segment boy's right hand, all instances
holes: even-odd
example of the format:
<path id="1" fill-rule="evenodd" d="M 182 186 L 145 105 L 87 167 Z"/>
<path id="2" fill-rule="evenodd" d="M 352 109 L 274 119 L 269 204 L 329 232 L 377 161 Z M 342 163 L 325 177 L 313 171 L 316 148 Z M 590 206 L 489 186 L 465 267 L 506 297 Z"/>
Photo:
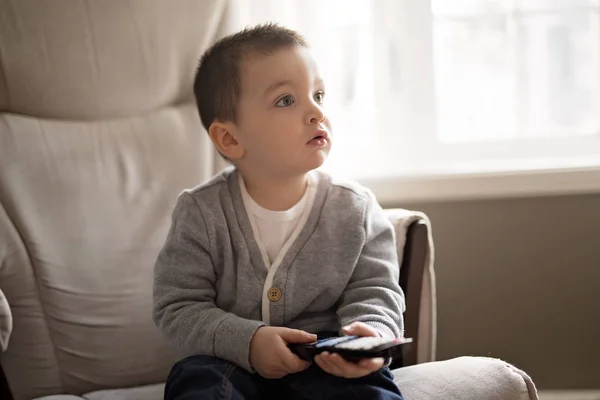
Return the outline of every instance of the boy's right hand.
<path id="1" fill-rule="evenodd" d="M 300 330 L 278 327 L 263 326 L 256 331 L 251 341 L 250 348 L 250 362 L 252 366 L 261 376 L 271 379 L 280 378 L 286 375 L 299 372 L 309 367 L 310 363 L 301 359 L 293 353 L 288 347 L 288 343 L 309 343 L 317 340 L 317 335 Z"/>

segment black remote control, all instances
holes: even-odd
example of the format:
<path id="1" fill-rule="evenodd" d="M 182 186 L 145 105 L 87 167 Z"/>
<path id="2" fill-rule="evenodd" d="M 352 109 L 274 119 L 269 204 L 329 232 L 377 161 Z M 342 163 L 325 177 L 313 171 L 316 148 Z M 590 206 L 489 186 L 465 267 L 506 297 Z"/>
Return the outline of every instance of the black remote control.
<path id="1" fill-rule="evenodd" d="M 288 344 L 290 350 L 304 360 L 311 361 L 314 356 L 322 352 L 337 353 L 345 359 L 351 361 L 358 361 L 365 358 L 383 357 L 384 358 L 394 358 L 400 354 L 402 347 L 412 342 L 412 338 L 395 338 L 371 337 L 347 336 L 331 337 L 304 344 Z"/>

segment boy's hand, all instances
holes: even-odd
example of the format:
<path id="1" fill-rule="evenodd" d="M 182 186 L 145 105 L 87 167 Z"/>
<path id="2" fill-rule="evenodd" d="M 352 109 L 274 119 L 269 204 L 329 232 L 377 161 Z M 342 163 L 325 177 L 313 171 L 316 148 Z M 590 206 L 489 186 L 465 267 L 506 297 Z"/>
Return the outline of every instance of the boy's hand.
<path id="1" fill-rule="evenodd" d="M 365 376 L 374 372 L 382 368 L 384 364 L 384 358 L 376 358 L 364 359 L 356 363 L 345 360 L 341 355 L 324 352 L 314 357 L 315 362 L 325 371 L 335 376 L 347 378 L 357 378 Z M 350 335 L 375 337 L 379 336 L 376 330 L 365 323 L 359 322 L 355 322 L 350 325 L 343 328 L 344 333 Z"/>
<path id="2" fill-rule="evenodd" d="M 280 378 L 288 374 L 299 372 L 309 367 L 310 363 L 301 359 L 292 352 L 287 346 L 288 343 L 309 343 L 317 340 L 317 335 L 300 330 L 278 327 L 263 326 L 256 331 L 251 341 L 250 350 L 250 362 L 254 369 L 263 377 L 272 379 L 276 378 Z"/>

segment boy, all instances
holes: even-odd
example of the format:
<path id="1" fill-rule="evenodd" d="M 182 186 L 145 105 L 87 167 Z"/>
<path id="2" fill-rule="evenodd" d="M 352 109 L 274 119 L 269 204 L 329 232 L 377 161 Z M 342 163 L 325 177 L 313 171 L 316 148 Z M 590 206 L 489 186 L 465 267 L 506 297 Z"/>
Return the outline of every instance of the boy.
<path id="1" fill-rule="evenodd" d="M 165 388 L 165 399 L 262 399 L 272 396 L 276 398 L 318 399 L 322 398 L 403 399 L 383 359 L 369 359 L 353 364 L 334 354 L 321 354 L 310 364 L 291 352 L 286 344 L 311 342 L 320 337 L 342 334 L 395 337 L 403 335 L 404 296 L 398 284 L 399 273 L 393 229 L 371 193 L 358 185 L 336 183 L 327 175 L 315 170 L 324 163 L 331 146 L 331 128 L 323 107 L 325 87 L 304 40 L 298 33 L 269 23 L 244 30 L 217 42 L 202 56 L 193 87 L 201 120 L 217 150 L 235 166 L 196 188 L 185 191 L 179 197 L 172 216 L 172 226 L 155 266 L 154 319 L 159 329 L 175 345 L 191 356 L 174 365 Z"/>

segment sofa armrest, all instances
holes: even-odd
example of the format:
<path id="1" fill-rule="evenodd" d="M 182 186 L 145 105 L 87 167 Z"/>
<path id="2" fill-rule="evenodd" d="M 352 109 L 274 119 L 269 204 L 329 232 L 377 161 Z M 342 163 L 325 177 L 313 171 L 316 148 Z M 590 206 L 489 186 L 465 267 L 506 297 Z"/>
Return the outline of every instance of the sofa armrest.
<path id="1" fill-rule="evenodd" d="M 423 281 L 425 272 L 427 248 L 428 244 L 428 226 L 423 220 L 419 220 L 412 223 L 407 230 L 403 259 L 400 276 L 400 283 L 405 295 L 407 308 L 404 315 L 405 321 L 405 336 L 413 338 L 413 343 L 402 356 L 402 366 L 417 365 L 417 353 L 420 335 L 419 329 L 420 325 L 421 301 L 423 293 Z"/>
<path id="2" fill-rule="evenodd" d="M 399 369 L 393 371 L 395 382 L 406 399 L 456 400 L 539 400 L 535 385 L 530 377 L 522 370 L 502 360 L 485 357 L 459 357 L 453 359 L 426 363 Z"/>
<path id="3" fill-rule="evenodd" d="M 421 303 L 423 292 L 423 282 L 427 260 L 426 260 L 429 243 L 429 235 L 427 222 L 422 219 L 417 219 L 406 227 L 405 237 L 402 250 L 402 254 L 399 254 L 401 262 L 399 283 L 405 295 L 406 307 L 406 311 L 404 315 L 405 331 L 405 337 L 413 338 L 413 342 L 401 355 L 392 361 L 390 368 L 393 369 L 417 364 L 417 357 L 419 346 L 419 340 L 422 336 L 419 331 L 420 327 Z M 397 234 L 403 234 L 402 229 L 396 226 Z M 392 217 L 392 223 L 397 222 Z"/>

